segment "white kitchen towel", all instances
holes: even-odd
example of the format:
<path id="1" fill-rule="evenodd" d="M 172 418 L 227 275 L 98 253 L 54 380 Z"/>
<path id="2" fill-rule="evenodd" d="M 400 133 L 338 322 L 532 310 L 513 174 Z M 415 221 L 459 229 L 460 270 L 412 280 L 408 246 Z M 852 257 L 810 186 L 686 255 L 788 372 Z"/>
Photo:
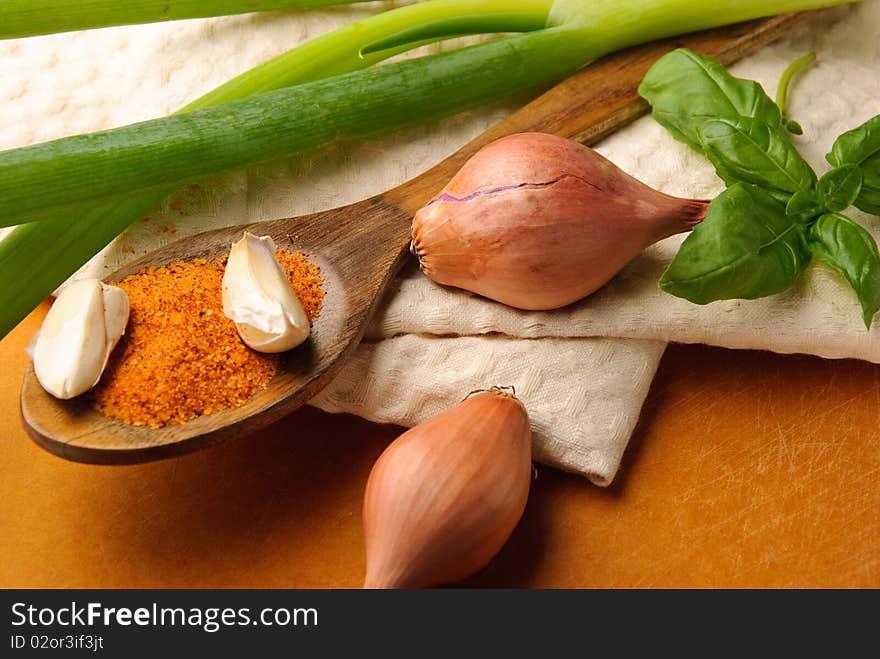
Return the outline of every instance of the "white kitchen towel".
<path id="1" fill-rule="evenodd" d="M 449 337 L 408 334 L 363 343 L 330 385 L 311 402 L 329 412 L 353 412 L 373 421 L 413 426 L 463 399 L 469 392 L 494 385 L 513 386 L 529 413 L 533 435 L 534 460 L 585 475 L 598 485 L 608 485 L 614 477 L 666 344 L 658 341 L 593 338 L 560 338 L 520 339 L 501 334 L 479 337 L 465 336 Z"/>
<path id="2" fill-rule="evenodd" d="M 659 292 L 655 281 L 683 237 L 674 237 L 646 251 L 602 291 L 573 307 L 550 313 L 519 312 L 470 295 L 436 286 L 411 267 L 399 280 L 368 331 L 368 339 L 337 379 L 313 402 L 327 410 L 352 412 L 370 419 L 411 425 L 459 400 L 471 389 L 498 384 L 515 384 L 534 420 L 536 459 L 607 484 L 612 479 L 667 340 L 880 360 L 877 330 L 865 333 L 854 297 L 833 273 L 816 266 L 792 292 L 753 302 L 719 302 L 701 308 Z M 130 27 L 0 42 L 0 147 L 7 148 L 163 115 L 248 67 L 331 28 L 396 4 L 377 3 L 344 9 L 232 17 Z M 293 159 L 218 179 L 176 195 L 165 207 L 118 239 L 83 271 L 99 276 L 176 238 L 220 226 L 300 214 L 344 204 L 387 189 L 419 173 L 522 104 L 516 99 L 378 140 L 337 146 L 310 157 Z M 771 94 L 785 65 L 808 50 L 817 52 L 820 62 L 797 81 L 789 112 L 805 127 L 805 136 L 795 141 L 821 173 L 823 155 L 837 134 L 880 112 L 880 0 L 873 1 L 828 11 L 734 67 L 735 74 L 760 80 Z M 714 196 L 722 187 L 708 163 L 672 139 L 648 117 L 599 144 L 598 149 L 628 172 L 663 191 L 684 196 Z"/>

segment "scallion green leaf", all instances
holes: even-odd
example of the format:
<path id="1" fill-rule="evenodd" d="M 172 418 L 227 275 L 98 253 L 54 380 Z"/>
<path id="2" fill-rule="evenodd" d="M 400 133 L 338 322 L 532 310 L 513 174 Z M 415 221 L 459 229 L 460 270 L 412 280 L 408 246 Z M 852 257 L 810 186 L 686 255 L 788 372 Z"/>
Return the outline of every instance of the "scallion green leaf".
<path id="1" fill-rule="evenodd" d="M 288 9 L 308 9 L 326 6 L 359 3 L 367 0 L 0 0 L 0 39 L 32 36 L 93 28 L 194 18 Z"/>
<path id="2" fill-rule="evenodd" d="M 444 116 L 496 99 L 549 79 L 556 79 L 578 67 L 582 50 L 573 47 L 563 28 L 541 31 L 444 53 L 267 92 L 218 106 L 82 136 L 76 136 L 0 154 L 0 197 L 7 203 L 4 221 L 34 218 L 39 212 L 62 212 L 67 204 L 124 197 L 139 191 L 162 190 L 173 184 L 197 181 L 214 174 L 315 149 L 339 139 L 357 139 L 399 127 Z"/>

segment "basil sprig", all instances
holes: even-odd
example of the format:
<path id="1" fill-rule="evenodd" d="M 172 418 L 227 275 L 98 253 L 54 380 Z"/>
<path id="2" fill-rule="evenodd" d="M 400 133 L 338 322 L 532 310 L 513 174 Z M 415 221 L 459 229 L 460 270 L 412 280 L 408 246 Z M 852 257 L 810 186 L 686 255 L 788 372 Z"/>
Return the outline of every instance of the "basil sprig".
<path id="1" fill-rule="evenodd" d="M 833 168 L 819 179 L 788 138 L 792 123 L 756 82 L 734 77 L 714 59 L 681 48 L 664 56 L 648 71 L 638 90 L 651 105 L 654 118 L 679 140 L 707 156 L 728 188 L 710 204 L 705 219 L 694 228 L 659 281 L 661 289 L 700 305 L 723 299 L 753 299 L 778 293 L 792 286 L 813 257 L 828 264 L 845 278 L 858 296 L 867 328 L 880 308 L 880 255 L 872 235 L 841 213 L 851 206 L 880 216 L 880 115 L 838 138 L 827 158 Z"/>

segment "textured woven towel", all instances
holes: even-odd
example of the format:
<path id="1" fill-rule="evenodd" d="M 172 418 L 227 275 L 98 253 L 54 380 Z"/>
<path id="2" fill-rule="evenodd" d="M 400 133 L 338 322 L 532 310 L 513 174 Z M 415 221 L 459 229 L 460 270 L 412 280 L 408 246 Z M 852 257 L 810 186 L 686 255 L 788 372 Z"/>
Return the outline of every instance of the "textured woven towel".
<path id="1" fill-rule="evenodd" d="M 676 236 L 646 251 L 600 293 L 567 309 L 551 313 L 522 312 L 432 284 L 411 267 L 399 278 L 369 329 L 366 341 L 332 384 L 312 402 L 325 410 L 353 412 L 372 420 L 411 425 L 446 408 L 476 387 L 513 384 L 529 409 L 535 433 L 535 457 L 542 462 L 583 474 L 602 486 L 613 478 L 665 345 L 669 340 L 880 360 L 880 334 L 863 330 L 855 298 L 831 271 L 815 266 L 793 291 L 763 300 L 720 302 L 700 308 L 659 292 L 655 281 L 682 239 Z M 199 20 L 0 42 L 0 149 L 164 115 L 231 76 L 312 36 L 390 5 Z M 373 142 L 335 147 L 320 153 L 225 177 L 174 197 L 166 207 L 116 241 L 85 270 L 99 276 L 170 241 L 208 228 L 299 214 L 347 203 L 387 189 L 421 172 L 519 106 L 515 100 Z M 822 158 L 836 135 L 880 111 L 880 0 L 831 11 L 734 67 L 735 74 L 760 80 L 771 94 L 785 65 L 809 50 L 817 51 L 820 62 L 797 81 L 789 110 L 806 130 L 798 145 L 820 174 L 826 167 Z M 674 141 L 648 117 L 601 143 L 599 150 L 631 174 L 668 193 L 691 197 L 716 195 L 722 186 L 705 160 Z M 863 224 L 876 229 L 878 220 L 859 215 Z"/>

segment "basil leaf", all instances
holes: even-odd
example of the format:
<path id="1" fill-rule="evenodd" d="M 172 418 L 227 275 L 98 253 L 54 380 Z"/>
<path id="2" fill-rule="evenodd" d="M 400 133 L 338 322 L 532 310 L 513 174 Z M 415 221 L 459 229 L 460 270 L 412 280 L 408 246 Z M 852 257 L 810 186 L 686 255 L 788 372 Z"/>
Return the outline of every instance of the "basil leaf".
<path id="1" fill-rule="evenodd" d="M 764 191 L 756 186 L 738 183 L 721 193 L 709 206 L 706 217 L 685 240 L 675 258 L 660 279 L 660 286 L 664 291 L 698 304 L 705 304 L 715 300 L 739 298 L 752 299 L 782 292 L 794 283 L 810 259 L 810 253 L 806 245 L 804 226 L 793 222 L 785 213 L 785 208 Z"/>
<path id="2" fill-rule="evenodd" d="M 874 316 L 880 308 L 880 256 L 876 242 L 866 230 L 847 217 L 836 213 L 822 215 L 812 227 L 810 231 L 810 247 L 814 255 L 842 274 L 857 294 L 863 311 L 863 318 L 865 325 L 869 330 Z"/>
<path id="3" fill-rule="evenodd" d="M 779 108 L 766 94 L 758 83 L 734 77 L 713 58 L 700 55 L 686 49 L 677 49 L 661 58 L 651 67 L 639 86 L 639 94 L 651 104 L 654 118 L 677 138 L 702 152 L 702 145 L 698 133 L 700 127 L 707 121 L 719 118 L 751 117 L 762 121 L 771 127 L 781 127 L 783 121 Z"/>
<path id="4" fill-rule="evenodd" d="M 859 209 L 880 216 L 880 114 L 858 127 L 847 132 L 838 137 L 826 159 L 835 167 L 851 164 L 860 166 L 863 176 L 862 189 L 853 204 Z"/>
<path id="5" fill-rule="evenodd" d="M 780 127 L 771 126 L 760 120 L 748 117 L 709 119 L 699 127 L 698 132 L 706 154 L 719 171 L 731 175 L 741 181 L 790 193 L 809 189 L 816 183 L 816 175 L 788 139 L 786 132 Z"/>
<path id="6" fill-rule="evenodd" d="M 880 153 L 879 153 L 863 161 L 860 167 L 863 175 L 863 182 L 859 195 L 853 204 L 862 211 L 876 215 L 880 215 Z"/>
<path id="7" fill-rule="evenodd" d="M 838 167 L 824 174 L 818 182 L 816 189 L 819 201 L 827 210 L 833 213 L 845 210 L 851 206 L 859 195 L 863 181 L 863 176 L 860 166 L 852 164 L 846 164 Z"/>
<path id="8" fill-rule="evenodd" d="M 858 127 L 844 133 L 837 138 L 830 153 L 825 156 L 828 162 L 836 168 L 846 164 L 862 164 L 873 156 L 880 155 L 880 114 Z"/>
<path id="9" fill-rule="evenodd" d="M 823 210 L 814 191 L 812 190 L 800 190 L 791 196 L 786 206 L 786 213 L 794 222 L 807 223 L 821 214 Z"/>
<path id="10" fill-rule="evenodd" d="M 869 181 L 867 174 L 859 195 L 854 204 L 856 207 L 865 212 L 880 216 L 880 180 L 877 181 L 876 185 L 872 185 L 873 181 Z M 876 178 L 880 179 L 880 175 Z"/>

